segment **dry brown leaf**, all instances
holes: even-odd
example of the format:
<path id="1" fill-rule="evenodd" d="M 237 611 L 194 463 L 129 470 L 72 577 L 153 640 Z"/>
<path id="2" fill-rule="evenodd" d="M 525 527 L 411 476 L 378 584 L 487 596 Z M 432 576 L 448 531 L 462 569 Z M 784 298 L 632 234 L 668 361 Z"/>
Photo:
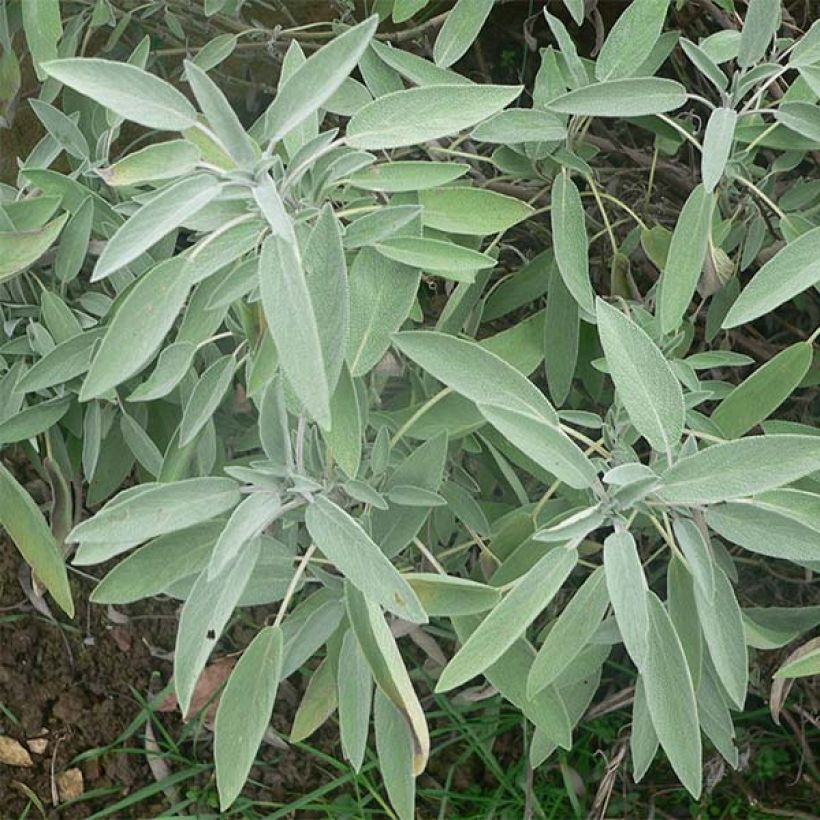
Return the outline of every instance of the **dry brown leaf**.
<path id="1" fill-rule="evenodd" d="M 236 662 L 236 658 L 224 657 L 207 666 L 200 675 L 195 688 L 188 713 L 183 718 L 187 722 L 203 708 L 210 703 L 206 716 L 206 723 L 212 724 L 214 720 L 219 698 L 213 698 L 215 694 L 228 678 Z M 175 692 L 171 692 L 156 708 L 159 712 L 169 712 L 179 708 Z"/>
<path id="2" fill-rule="evenodd" d="M 55 780 L 59 802 L 65 802 L 80 797 L 84 792 L 83 774 L 79 768 L 72 768 L 55 775 Z"/>
<path id="3" fill-rule="evenodd" d="M 10 766 L 31 768 L 34 764 L 29 752 L 16 740 L 10 737 L 4 735 L 0 735 L 0 763 Z"/>

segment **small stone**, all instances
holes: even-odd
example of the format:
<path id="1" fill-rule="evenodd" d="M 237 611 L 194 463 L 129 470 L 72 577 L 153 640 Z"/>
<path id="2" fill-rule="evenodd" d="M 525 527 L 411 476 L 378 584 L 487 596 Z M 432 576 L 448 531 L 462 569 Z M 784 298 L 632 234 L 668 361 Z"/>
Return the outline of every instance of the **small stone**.
<path id="1" fill-rule="evenodd" d="M 38 755 L 41 755 L 45 753 L 48 747 L 48 739 L 43 736 L 27 739 L 26 744 L 31 752 Z"/>
<path id="2" fill-rule="evenodd" d="M 19 742 L 14 739 L 4 735 L 0 735 L 0 763 L 11 766 L 28 768 L 34 766 L 33 761 L 28 751 Z"/>
<path id="3" fill-rule="evenodd" d="M 82 796 L 84 789 L 83 776 L 80 768 L 72 768 L 60 773 L 55 776 L 55 781 L 59 802 L 65 802 Z"/>

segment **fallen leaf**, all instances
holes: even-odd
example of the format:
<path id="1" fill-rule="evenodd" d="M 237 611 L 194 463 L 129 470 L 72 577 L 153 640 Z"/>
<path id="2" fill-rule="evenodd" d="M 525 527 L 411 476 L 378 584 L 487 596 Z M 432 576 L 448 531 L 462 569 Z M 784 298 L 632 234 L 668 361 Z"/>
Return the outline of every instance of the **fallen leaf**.
<path id="1" fill-rule="evenodd" d="M 80 797 L 84 792 L 83 774 L 79 768 L 72 768 L 55 775 L 55 780 L 59 802 L 65 802 Z"/>
<path id="2" fill-rule="evenodd" d="M 33 767 L 33 761 L 28 751 L 19 742 L 12 738 L 4 735 L 0 735 L 0 763 L 10 766 L 23 767 Z"/>
<path id="3" fill-rule="evenodd" d="M 236 662 L 236 658 L 224 657 L 207 666 L 201 674 L 196 684 L 189 710 L 182 720 L 186 722 L 190 720 L 207 705 L 206 724 L 212 725 L 218 705 L 219 698 L 214 698 L 214 694 L 219 690 L 229 676 Z M 169 712 L 179 708 L 175 692 L 171 692 L 156 708 L 159 712 Z"/>

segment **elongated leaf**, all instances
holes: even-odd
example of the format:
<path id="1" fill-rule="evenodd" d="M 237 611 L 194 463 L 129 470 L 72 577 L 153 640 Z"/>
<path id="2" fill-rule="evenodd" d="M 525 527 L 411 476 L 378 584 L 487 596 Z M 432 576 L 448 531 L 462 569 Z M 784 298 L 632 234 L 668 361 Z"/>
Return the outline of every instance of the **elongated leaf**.
<path id="1" fill-rule="evenodd" d="M 509 364 L 477 343 L 438 332 L 426 331 L 408 331 L 394 335 L 394 342 L 401 351 L 437 379 L 472 401 L 503 407 L 539 417 L 554 425 L 558 423 L 556 412 L 535 385 Z"/>
<path id="2" fill-rule="evenodd" d="M 416 594 L 358 523 L 339 507 L 324 497 L 318 497 L 306 512 L 306 524 L 311 536 L 318 547 L 347 579 L 367 596 L 388 610 L 407 620 L 419 623 L 426 622 L 427 617 Z"/>
<path id="3" fill-rule="evenodd" d="M 577 115 L 608 117 L 642 116 L 670 111 L 680 107 L 686 102 L 686 91 L 683 85 L 673 80 L 657 78 L 637 78 L 612 80 L 578 88 L 549 102 L 549 109 L 554 112 Z"/>
<path id="4" fill-rule="evenodd" d="M 660 35 L 668 8 L 668 0 L 633 0 L 622 13 L 610 31 L 595 62 L 595 77 L 600 81 L 614 80 L 634 76 L 649 56 Z"/>
<path id="5" fill-rule="evenodd" d="M 183 714 L 188 714 L 196 684 L 208 659 L 242 594 L 255 567 L 260 548 L 258 539 L 247 549 L 242 551 L 227 572 L 211 581 L 207 577 L 207 571 L 203 570 L 195 582 L 182 608 L 177 634 L 174 657 L 174 682 L 178 703 Z"/>
<path id="6" fill-rule="evenodd" d="M 674 534 L 687 562 L 689 570 L 692 575 L 699 592 L 700 599 L 707 602 L 713 599 L 715 594 L 714 563 L 710 548 L 699 527 L 692 521 L 688 519 L 676 519 L 673 524 Z"/>
<path id="7" fill-rule="evenodd" d="M 414 750 L 412 737 L 403 714 L 381 691 L 377 690 L 374 705 L 374 725 L 379 766 L 390 801 L 400 820 L 414 820 L 415 784 L 413 769 Z"/>
<path id="8" fill-rule="evenodd" d="M 0 463 L 0 523 L 36 576 L 51 594 L 56 602 L 69 617 L 74 616 L 74 607 L 64 559 L 44 517 L 31 497 L 4 466 Z"/>
<path id="9" fill-rule="evenodd" d="M 64 214 L 39 229 L 21 232 L 0 232 L 0 284 L 26 269 L 40 258 L 56 240 L 68 218 L 69 214 Z"/>
<path id="10" fill-rule="evenodd" d="M 816 470 L 820 461 L 820 437 L 784 434 L 745 438 L 712 446 L 680 460 L 662 474 L 662 482 L 656 493 L 671 504 L 707 504 L 749 496 L 790 483 Z"/>
<path id="11" fill-rule="evenodd" d="M 122 117 L 147 127 L 162 130 L 181 131 L 196 125 L 196 111 L 184 96 L 167 82 L 131 64 L 96 58 L 73 58 L 48 61 L 41 67 L 51 77 L 103 105 Z"/>
<path id="12" fill-rule="evenodd" d="M 658 311 L 662 331 L 667 334 L 676 330 L 694 294 L 703 266 L 708 246 L 714 198 L 704 185 L 699 185 L 692 191 L 682 209 L 673 233 L 665 267 L 660 283 L 658 298 Z"/>
<path id="13" fill-rule="evenodd" d="M 464 187 L 440 187 L 420 192 L 419 203 L 423 207 L 422 220 L 424 225 L 445 232 L 479 236 L 495 233 L 504 232 L 533 213 L 532 207 L 518 199 L 488 190 Z"/>
<path id="14" fill-rule="evenodd" d="M 376 164 L 352 174 L 349 180 L 354 187 L 370 190 L 388 192 L 421 191 L 447 184 L 464 175 L 470 167 L 462 163 L 408 160 Z"/>
<path id="15" fill-rule="evenodd" d="M 358 62 L 370 42 L 378 24 L 378 17 L 372 16 L 361 23 L 347 30 L 307 59 L 285 82 L 265 114 L 264 127 L 265 139 L 278 141 L 324 104 L 339 87 Z"/>
<path id="16" fill-rule="evenodd" d="M 800 102 L 784 102 L 778 109 L 776 113 L 776 120 L 788 128 L 816 143 L 820 143 L 820 107 L 815 104 Z"/>
<path id="17" fill-rule="evenodd" d="M 483 612 L 490 609 L 500 601 L 501 595 L 498 589 L 466 579 L 429 573 L 410 573 L 405 578 L 417 594 L 427 614 L 431 616 L 451 616 L 468 615 Z"/>
<path id="18" fill-rule="evenodd" d="M 634 538 L 628 531 L 617 531 L 606 538 L 604 545 L 604 564 L 607 588 L 624 645 L 633 661 L 640 670 L 644 662 L 647 650 L 648 617 L 646 598 L 647 584 Z"/>
<path id="19" fill-rule="evenodd" d="M 122 494 L 108 503 L 92 518 L 81 523 L 72 530 L 67 540 L 87 544 L 123 543 L 149 539 L 165 533 L 183 529 L 214 517 L 232 508 L 240 499 L 236 482 L 229 478 L 206 477 L 194 478 L 167 484 L 142 484 L 134 494 Z"/>
<path id="20" fill-rule="evenodd" d="M 696 703 L 692 681 L 680 641 L 662 604 L 654 593 L 647 592 L 647 603 L 649 623 L 647 653 L 642 675 L 647 704 L 658 739 L 679 779 L 694 798 L 698 800 L 702 787 L 701 755 L 702 750 Z"/>
<path id="21" fill-rule="evenodd" d="M 338 661 L 338 702 L 340 738 L 344 755 L 357 772 L 361 769 L 366 748 L 373 694 L 373 679 L 365 657 L 358 642 L 355 632 L 351 629 L 345 632 Z"/>
<path id="22" fill-rule="evenodd" d="M 563 118 L 549 112 L 536 109 L 515 108 L 501 111 L 473 129 L 471 136 L 478 141 L 505 145 L 511 143 L 560 141 L 566 138 L 567 131 Z"/>
<path id="23" fill-rule="evenodd" d="M 257 538 L 276 516 L 281 507 L 281 502 L 277 495 L 264 492 L 258 492 L 250 495 L 235 508 L 215 546 L 208 567 L 208 576 L 210 580 L 225 572 L 241 550 L 250 542 Z"/>
<path id="24" fill-rule="evenodd" d="M 101 396 L 138 372 L 153 358 L 186 300 L 191 283 L 182 258 L 175 257 L 156 266 L 137 281 L 125 297 L 110 324 L 93 360 L 80 392 L 80 400 L 84 401 Z"/>
<path id="25" fill-rule="evenodd" d="M 413 773 L 417 775 L 425 769 L 430 749 L 429 733 L 422 708 L 410 680 L 394 638 L 378 606 L 367 598 L 348 582 L 345 586 L 345 596 L 348 618 L 379 689 L 404 716 L 413 734 Z"/>
<path id="26" fill-rule="evenodd" d="M 520 709 L 528 719 L 556 745 L 566 749 L 571 747 L 572 737 L 572 727 L 564 699 L 556 686 L 548 686 L 532 699 L 526 697 L 526 683 L 535 655 L 534 649 L 525 639 L 519 638 L 497 661 L 484 670 L 483 675 L 491 685 L 499 691 L 503 697 Z M 477 619 L 469 616 L 454 619 L 453 623 L 459 640 L 465 645 L 479 624 Z"/>
<path id="27" fill-rule="evenodd" d="M 357 391 L 347 368 L 343 369 L 330 403 L 331 413 L 331 429 L 323 435 L 337 462 L 348 476 L 355 478 L 358 472 L 362 454 L 361 429 L 361 416 Z"/>
<path id="28" fill-rule="evenodd" d="M 763 57 L 773 38 L 780 24 L 781 7 L 777 0 L 749 0 L 747 7 L 747 12 L 742 29 L 737 60 L 742 69 L 751 67 Z"/>
<path id="29" fill-rule="evenodd" d="M 245 130 L 225 97 L 216 85 L 207 75 L 204 69 L 192 62 L 185 61 L 185 73 L 196 99 L 210 126 L 237 165 L 248 170 L 252 170 L 257 158 L 257 149 Z"/>
<path id="30" fill-rule="evenodd" d="M 221 696 L 216 715 L 214 752 L 217 786 L 220 797 L 220 807 L 224 811 L 230 807 L 243 788 L 258 749 L 272 716 L 275 697 L 282 669 L 283 639 L 281 627 L 269 626 L 260 630 L 245 650 L 231 674 Z"/>
<path id="31" fill-rule="evenodd" d="M 470 127 L 496 113 L 514 100 L 520 93 L 520 87 L 489 85 L 438 85 L 404 90 L 382 96 L 360 109 L 350 120 L 347 130 L 348 141 L 353 147 L 370 150 L 401 147 L 440 138 Z"/>
<path id="32" fill-rule="evenodd" d="M 67 412 L 71 403 L 71 398 L 66 396 L 39 403 L 23 410 L 0 424 L 0 447 L 7 444 L 30 439 L 46 431 L 58 422 Z"/>
<path id="33" fill-rule="evenodd" d="M 449 67 L 463 56 L 475 40 L 487 19 L 494 4 L 494 0 L 459 0 L 448 15 L 436 39 L 433 50 L 433 57 L 436 64 L 443 67 Z"/>
<path id="34" fill-rule="evenodd" d="M 524 412 L 499 405 L 491 405 L 479 403 L 478 408 L 482 415 L 512 444 L 530 459 L 571 487 L 582 489 L 592 485 L 596 477 L 596 468 L 576 445 L 558 428 L 542 417 L 535 417 L 529 412 Z"/>
<path id="35" fill-rule="evenodd" d="M 58 54 L 58 44 L 63 34 L 59 0 L 42 0 L 42 2 L 21 4 L 22 21 L 28 47 L 37 76 L 40 81 L 46 80 L 47 75 L 43 67 L 43 63 L 55 59 Z M 8 29 L 3 36 L 8 37 Z"/>
<path id="36" fill-rule="evenodd" d="M 162 191 L 144 205 L 125 223 L 116 232 L 106 245 L 95 266 L 91 281 L 98 281 L 110 275 L 139 257 L 153 245 L 203 208 L 219 194 L 222 185 L 211 175 L 196 175 L 173 184 Z"/>
<path id="37" fill-rule="evenodd" d="M 404 77 L 414 85 L 425 87 L 433 86 L 464 85 L 473 85 L 472 81 L 458 73 L 438 66 L 433 62 L 400 47 L 392 47 L 375 39 L 371 44 L 370 49 L 384 64 L 395 72 L 392 76 L 399 81 L 398 86 L 385 91 L 381 96 L 403 89 L 400 77 Z"/>
<path id="38" fill-rule="evenodd" d="M 297 246 L 275 235 L 264 242 L 259 266 L 260 288 L 268 328 L 275 342 L 282 367 L 292 387 L 306 409 L 324 429 L 331 427 L 330 394 L 317 321 Z"/>
<path id="39" fill-rule="evenodd" d="M 348 339 L 349 325 L 349 291 L 346 263 L 339 222 L 335 217 L 331 207 L 328 203 L 322 210 L 306 243 L 303 260 L 307 287 L 316 320 L 329 391 L 333 393 L 338 382 Z"/>
<path id="40" fill-rule="evenodd" d="M 107 184 L 113 187 L 135 185 L 145 182 L 165 179 L 186 175 L 193 171 L 200 156 L 200 151 L 196 146 L 186 140 L 178 139 L 153 144 L 127 155 L 109 167 L 96 171 Z"/>
<path id="41" fill-rule="evenodd" d="M 421 269 L 460 281 L 472 281 L 476 270 L 494 267 L 497 261 L 490 255 L 461 246 L 448 241 L 418 237 L 394 237 L 375 244 L 376 250 L 385 257 L 408 266 Z"/>
<path id="42" fill-rule="evenodd" d="M 743 709 L 748 683 L 748 659 L 741 612 L 732 586 L 725 574 L 720 568 L 716 568 L 714 576 L 715 580 L 715 593 L 712 599 L 705 597 L 699 585 L 695 585 L 695 597 L 698 617 L 702 626 L 703 634 L 713 663 L 722 684 L 732 701 L 738 709 Z"/>
<path id="43" fill-rule="evenodd" d="M 595 570 L 578 590 L 553 625 L 539 650 L 529 674 L 527 682 L 527 695 L 531 698 L 559 677 L 584 648 L 597 629 L 609 604 L 609 598 L 603 566 Z"/>
<path id="44" fill-rule="evenodd" d="M 701 161 L 701 173 L 704 186 L 707 192 L 712 192 L 716 187 L 722 176 L 732 148 L 737 118 L 737 113 L 732 109 L 724 107 L 718 107 L 711 114 L 705 131 Z"/>
<path id="45" fill-rule="evenodd" d="M 710 528 L 726 539 L 755 553 L 802 563 L 820 561 L 820 549 L 817 531 L 796 518 L 770 507 L 760 506 L 753 499 L 735 501 L 711 507 L 706 511 L 706 520 Z"/>
<path id="46" fill-rule="evenodd" d="M 551 397 L 557 406 L 562 406 L 569 394 L 575 373 L 578 355 L 580 323 L 578 304 L 567 288 L 557 268 L 550 271 L 549 292 L 544 323 L 543 340 L 544 369 Z"/>
<path id="47" fill-rule="evenodd" d="M 374 250 L 365 248 L 358 253 L 350 271 L 350 327 L 346 358 L 352 377 L 360 376 L 370 371 L 380 360 L 390 345 L 392 335 L 398 330 L 410 314 L 420 282 L 420 274 L 418 270 L 385 258 Z"/>
<path id="48" fill-rule="evenodd" d="M 223 528 L 222 522 L 205 522 L 184 530 L 163 535 L 136 550 L 114 567 L 95 588 L 90 599 L 97 603 L 124 604 L 162 593 L 175 582 L 187 576 L 198 574 L 206 565 L 213 547 Z"/>
<path id="49" fill-rule="evenodd" d="M 681 437 L 684 421 L 684 407 L 681 387 L 661 352 L 650 338 L 638 325 L 615 308 L 599 299 L 596 305 L 599 332 L 610 373 L 626 410 L 634 426 L 657 451 L 669 454 Z"/>
<path id="50" fill-rule="evenodd" d="M 296 743 L 304 740 L 312 734 L 333 714 L 337 706 L 337 683 L 335 676 L 334 665 L 329 658 L 325 658 L 319 665 L 313 673 L 294 717 L 290 734 L 290 742 Z"/>
<path id="51" fill-rule="evenodd" d="M 21 375 L 15 389 L 22 392 L 33 392 L 64 383 L 82 374 L 89 368 L 94 345 L 102 337 L 103 331 L 93 330 L 70 338 L 56 346 Z"/>
<path id="52" fill-rule="evenodd" d="M 723 328 L 731 328 L 751 321 L 771 311 L 813 285 L 820 283 L 820 227 L 808 231 L 791 242 L 764 265 L 756 274 L 731 307 L 723 322 Z"/>
<path id="53" fill-rule="evenodd" d="M 812 360 L 812 348 L 807 342 L 799 342 L 783 350 L 755 371 L 724 398 L 710 417 L 728 438 L 738 438 L 772 414 L 792 393 L 799 385 L 810 368 Z"/>
<path id="54" fill-rule="evenodd" d="M 588 243 L 585 221 L 585 213 L 579 192 L 566 171 L 554 178 L 551 199 L 551 222 L 555 259 L 560 274 L 566 287 L 581 308 L 589 314 L 595 313 L 594 298 L 589 276 Z"/>
<path id="55" fill-rule="evenodd" d="M 495 662 L 509 649 L 556 594 L 576 564 L 578 554 L 573 550 L 557 547 L 552 549 L 522 577 L 517 581 L 515 586 L 487 616 L 470 636 L 445 668 L 436 685 L 436 692 L 444 692 L 461 685 L 482 672 Z"/>
<path id="56" fill-rule="evenodd" d="M 179 446 L 183 447 L 192 441 L 210 419 L 230 388 L 236 365 L 235 356 L 227 355 L 218 359 L 205 370 L 191 392 L 180 423 Z"/>

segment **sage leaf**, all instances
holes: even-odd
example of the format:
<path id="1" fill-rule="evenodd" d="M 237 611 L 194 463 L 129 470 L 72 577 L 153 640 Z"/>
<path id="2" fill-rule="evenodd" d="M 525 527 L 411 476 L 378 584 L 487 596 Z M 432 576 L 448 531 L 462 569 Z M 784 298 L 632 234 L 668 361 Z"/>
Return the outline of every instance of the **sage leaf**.
<path id="1" fill-rule="evenodd" d="M 673 232 L 665 266 L 660 282 L 658 297 L 658 312 L 662 332 L 671 333 L 676 330 L 695 292 L 707 252 L 714 202 L 713 196 L 702 183 L 694 189 L 685 202 Z"/>
<path id="2" fill-rule="evenodd" d="M 449 67 L 463 56 L 478 36 L 494 5 L 494 0 L 459 0 L 449 13 L 435 41 L 433 49 L 433 58 L 437 66 Z"/>
<path id="3" fill-rule="evenodd" d="M 350 629 L 345 632 L 340 651 L 338 663 L 338 704 L 340 737 L 344 755 L 356 772 L 360 771 L 365 756 L 373 694 L 373 681 L 371 673 L 354 631 Z"/>
<path id="4" fill-rule="evenodd" d="M 597 57 L 595 64 L 595 77 L 600 81 L 615 80 L 634 75 L 649 56 L 660 35 L 668 8 L 668 0 L 634 0 L 621 14 L 611 29 Z"/>
<path id="5" fill-rule="evenodd" d="M 748 683 L 748 658 L 741 611 L 731 584 L 721 568 L 716 568 L 714 575 L 715 583 L 714 596 L 710 599 L 703 594 L 699 585 L 695 585 L 695 598 L 698 616 L 709 653 L 720 680 L 731 700 L 738 709 L 743 709 Z"/>
<path id="6" fill-rule="evenodd" d="M 611 80 L 581 87 L 569 92 L 550 101 L 548 108 L 553 112 L 576 115 L 620 118 L 642 116 L 662 113 L 680 108 L 686 101 L 686 88 L 676 81 L 658 78 L 636 78 Z"/>
<path id="7" fill-rule="evenodd" d="M 781 10 L 780 4 L 774 0 L 749 0 L 747 7 L 747 12 L 742 28 L 737 59 L 738 65 L 744 68 L 749 68 L 763 58 L 780 24 Z"/>
<path id="8" fill-rule="evenodd" d="M 672 448 L 677 444 L 682 434 L 684 422 L 684 407 L 681 387 L 664 356 L 651 339 L 638 325 L 614 307 L 598 299 L 596 305 L 599 334 L 611 376 L 630 419 L 638 432 L 645 437 L 655 450 L 671 457 Z"/>
<path id="9" fill-rule="evenodd" d="M 67 541 L 88 544 L 122 543 L 147 540 L 163 534 L 183 529 L 215 517 L 235 506 L 240 498 L 237 484 L 232 479 L 215 477 L 193 478 L 166 484 L 149 483 L 138 485 L 139 492 L 134 494 L 123 493 L 108 503 L 92 518 L 82 522 L 70 532 Z"/>
<path id="10" fill-rule="evenodd" d="M 649 621 L 646 599 L 648 587 L 634 538 L 628 531 L 616 531 L 607 537 L 604 543 L 604 565 L 607 588 L 621 636 L 628 653 L 637 667 L 641 669 L 646 658 Z"/>
<path id="11" fill-rule="evenodd" d="M 49 61 L 41 66 L 47 75 L 104 106 L 123 118 L 147 127 L 161 130 L 182 131 L 196 125 L 196 111 L 184 95 L 167 82 L 131 64 L 96 58 L 69 58 Z"/>
<path id="12" fill-rule="evenodd" d="M 136 259 L 162 238 L 210 203 L 221 191 L 221 184 L 213 176 L 200 174 L 179 181 L 164 189 L 144 205 L 120 227 L 107 243 L 94 268 L 92 282 L 104 279 Z"/>
<path id="13" fill-rule="evenodd" d="M 263 244 L 259 267 L 260 289 L 269 331 L 274 339 L 284 373 L 306 410 L 325 430 L 331 426 L 330 393 L 319 331 L 298 248 L 294 244 L 279 236 L 272 236 Z"/>
<path id="14" fill-rule="evenodd" d="M 233 355 L 227 355 L 219 358 L 205 370 L 193 389 L 185 406 L 180 424 L 179 437 L 179 446 L 184 447 L 191 442 L 211 418 L 231 386 L 236 365 L 236 361 Z"/>
<path id="15" fill-rule="evenodd" d="M 597 629 L 609 604 L 609 599 L 603 566 L 598 567 L 581 586 L 561 613 L 547 635 L 534 661 L 527 680 L 527 696 L 531 698 L 559 677 L 584 648 Z"/>
<path id="16" fill-rule="evenodd" d="M 398 616 L 417 623 L 424 623 L 428 619 L 414 591 L 358 523 L 343 510 L 325 497 L 318 497 L 308 509 L 305 518 L 308 530 L 317 546 L 347 579 L 367 596 Z"/>
<path id="17" fill-rule="evenodd" d="M 206 569 L 199 574 L 181 610 L 174 655 L 174 684 L 180 709 L 185 716 L 190 708 L 196 684 L 212 651 L 221 635 L 248 582 L 256 564 L 260 549 L 260 543 L 258 539 L 239 554 L 226 573 L 212 580 L 208 579 Z M 239 725 L 245 726 L 244 719 Z"/>
<path id="18" fill-rule="evenodd" d="M 264 116 L 264 135 L 267 140 L 278 141 L 295 128 L 305 119 L 327 102 L 357 64 L 372 38 L 378 23 L 378 17 L 374 15 L 344 32 L 311 56 L 292 74 L 282 86 Z"/>
<path id="19" fill-rule="evenodd" d="M 80 401 L 85 401 L 102 396 L 142 369 L 155 355 L 185 302 L 190 288 L 190 280 L 186 272 L 183 259 L 175 257 L 155 266 L 132 286 L 108 327 L 80 391 Z"/>
<path id="20" fill-rule="evenodd" d="M 649 624 L 646 660 L 642 672 L 642 676 L 647 703 L 657 737 L 676 774 L 690 794 L 697 800 L 702 790 L 702 750 L 696 702 L 692 681 L 681 644 L 669 617 L 660 601 L 654 593 L 646 592 Z"/>
<path id="21" fill-rule="evenodd" d="M 813 356 L 811 346 L 806 342 L 799 342 L 784 349 L 754 372 L 726 396 L 712 413 L 711 419 L 728 438 L 738 438 L 767 418 L 797 389 L 811 366 Z"/>
<path id="22" fill-rule="evenodd" d="M 551 222 L 555 260 L 563 282 L 578 304 L 588 314 L 595 314 L 594 298 L 589 275 L 588 244 L 585 221 L 585 213 L 579 192 L 570 178 L 568 173 L 565 171 L 556 177 L 553 183 L 551 198 Z"/>
<path id="23" fill-rule="evenodd" d="M 724 107 L 718 107 L 711 113 L 705 130 L 701 160 L 701 174 L 705 190 L 710 193 L 715 189 L 723 174 L 732 149 L 737 119 L 737 113 L 732 109 Z"/>
<path id="24" fill-rule="evenodd" d="M 350 320 L 346 360 L 353 378 L 367 373 L 379 362 L 390 345 L 392 336 L 402 325 L 410 313 L 419 287 L 421 275 L 418 269 L 387 259 L 372 249 L 365 248 L 358 253 L 351 267 L 349 281 L 350 305 Z"/>
<path id="25" fill-rule="evenodd" d="M 576 550 L 557 547 L 550 550 L 523 576 L 518 580 L 513 588 L 479 625 L 444 669 L 436 685 L 436 692 L 444 692 L 461 685 L 482 672 L 496 661 L 519 639 L 530 624 L 549 603 L 576 565 L 577 555 Z"/>
<path id="26" fill-rule="evenodd" d="M 470 127 L 498 112 L 519 96 L 521 90 L 518 86 L 477 85 L 441 85 L 416 88 L 395 92 L 378 98 L 357 111 L 348 123 L 347 140 L 353 147 L 367 150 L 403 147 L 444 137 Z"/>
<path id="27" fill-rule="evenodd" d="M 74 615 L 74 607 L 64 559 L 46 521 L 34 501 L 3 464 L 0 464 L 0 523 L 36 576 L 49 592 L 60 607 L 71 619 Z"/>
<path id="28" fill-rule="evenodd" d="M 666 501 L 673 504 L 710 504 L 744 497 L 785 485 L 815 471 L 820 463 L 820 437 L 787 434 L 748 437 L 714 445 L 681 459 L 662 473 L 660 485 L 655 492 Z"/>
<path id="29" fill-rule="evenodd" d="M 215 721 L 214 753 L 217 785 L 221 810 L 226 811 L 233 803 L 243 788 L 272 715 L 275 697 L 282 669 L 283 637 L 281 627 L 269 626 L 260 630 L 245 650 L 233 670 L 221 695 Z"/>
<path id="30" fill-rule="evenodd" d="M 419 193 L 419 204 L 423 207 L 422 221 L 425 226 L 450 233 L 478 236 L 504 232 L 529 217 L 533 212 L 533 208 L 521 200 L 485 189 L 464 187 L 437 187 Z"/>
<path id="31" fill-rule="evenodd" d="M 820 282 L 820 227 L 810 230 L 790 242 L 759 270 L 731 307 L 721 325 L 725 328 L 731 328 L 751 321 L 773 310 L 803 291 Z"/>

